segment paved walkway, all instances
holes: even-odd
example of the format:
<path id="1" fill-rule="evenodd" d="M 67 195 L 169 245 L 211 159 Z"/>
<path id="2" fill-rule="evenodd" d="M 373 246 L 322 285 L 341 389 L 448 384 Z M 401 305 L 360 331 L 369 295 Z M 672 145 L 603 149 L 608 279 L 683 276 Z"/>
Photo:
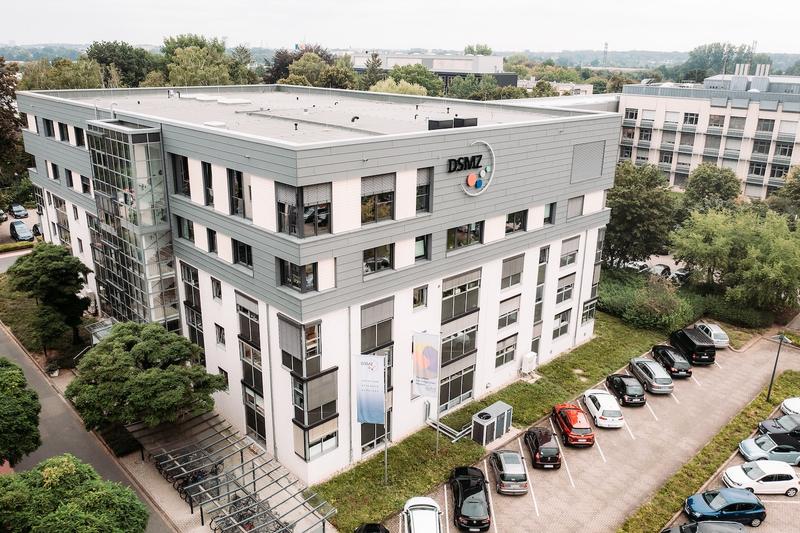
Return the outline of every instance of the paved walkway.
<path id="1" fill-rule="evenodd" d="M 38 394 L 42 407 L 39 427 L 42 439 L 42 446 L 26 458 L 15 467 L 16 471 L 28 470 L 44 459 L 67 452 L 92 465 L 103 478 L 132 486 L 131 481 L 115 460 L 93 434 L 86 431 L 81 420 L 66 400 L 59 395 L 39 369 L 6 332 L 4 328 L 0 328 L 0 355 L 7 357 L 21 366 L 29 384 Z M 147 533 L 170 533 L 174 531 L 135 487 L 133 487 L 141 499 L 148 505 L 150 516 Z"/>

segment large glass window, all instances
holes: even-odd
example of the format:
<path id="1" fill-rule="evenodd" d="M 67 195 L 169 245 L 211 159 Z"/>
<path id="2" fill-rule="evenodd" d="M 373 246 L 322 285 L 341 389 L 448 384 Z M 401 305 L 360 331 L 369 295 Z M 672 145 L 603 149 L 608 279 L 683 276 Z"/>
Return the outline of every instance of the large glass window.
<path id="1" fill-rule="evenodd" d="M 473 223 L 452 228 L 447 231 L 447 250 L 451 250 L 458 249 L 482 243 L 484 221 Z"/>
<path id="2" fill-rule="evenodd" d="M 729 123 L 728 130 L 744 130 L 746 122 L 746 117 L 731 116 L 729 119 Z"/>
<path id="3" fill-rule="evenodd" d="M 527 214 L 527 210 L 522 210 L 507 215 L 505 229 L 505 233 L 508 234 L 526 230 Z"/>
<path id="4" fill-rule="evenodd" d="M 361 220 L 362 224 L 373 223 L 392 219 L 394 214 L 395 180 L 395 174 L 387 174 L 376 176 L 364 177 L 361 182 L 362 186 L 361 207 Z"/>
<path id="5" fill-rule="evenodd" d="M 636 120 L 638 116 L 638 109 L 632 108 L 625 108 L 624 117 L 627 120 Z"/>
<path id="6" fill-rule="evenodd" d="M 294 413 L 294 420 L 305 426 L 313 425 L 336 416 L 337 412 L 337 370 L 332 370 L 307 380 L 300 379 L 292 375 L 292 382 Z"/>
<path id="7" fill-rule="evenodd" d="M 725 115 L 709 115 L 709 127 L 717 127 L 721 128 L 724 127 L 725 121 Z"/>
<path id="8" fill-rule="evenodd" d="M 228 168 L 227 170 L 230 206 L 229 206 L 231 215 L 239 216 L 245 218 L 250 218 L 246 210 L 246 206 L 245 197 L 243 173 L 240 171 Z"/>
<path id="9" fill-rule="evenodd" d="M 496 350 L 495 367 L 497 368 L 513 361 L 515 356 L 517 340 L 517 336 L 516 334 L 497 342 Z"/>
<path id="10" fill-rule="evenodd" d="M 214 202 L 213 180 L 212 173 L 212 167 L 210 163 L 202 161 L 201 164 L 204 192 L 204 202 L 206 206 L 213 206 Z"/>
<path id="11" fill-rule="evenodd" d="M 264 409 L 264 400 L 263 395 L 245 385 L 242 387 L 243 395 L 243 403 L 245 411 L 245 418 L 247 435 L 255 439 L 263 445 L 266 443 L 266 427 Z"/>
<path id="12" fill-rule="evenodd" d="M 282 364 L 297 375 L 305 378 L 312 377 L 321 372 L 321 323 L 319 322 L 303 325 L 298 324 L 287 318 L 279 315 L 279 343 L 282 355 Z"/>
<path id="13" fill-rule="evenodd" d="M 278 259 L 281 279 L 281 284 L 292 288 L 301 292 L 313 291 L 317 290 L 317 263 L 299 266 L 284 260 Z"/>
<path id="14" fill-rule="evenodd" d="M 696 113 L 684 113 L 683 118 L 683 124 L 688 125 L 697 125 L 699 121 L 699 115 Z"/>
<path id="15" fill-rule="evenodd" d="M 786 157 L 791 157 L 793 153 L 793 148 L 794 144 L 787 142 L 777 142 L 775 149 L 775 156 Z"/>
<path id="16" fill-rule="evenodd" d="M 181 261 L 180 263 L 181 269 L 181 276 L 184 283 L 185 303 L 198 310 L 201 310 L 201 304 L 199 282 L 199 275 L 197 269 Z"/>
<path id="17" fill-rule="evenodd" d="M 474 374 L 475 366 L 471 365 L 463 370 L 442 378 L 440 382 L 440 412 L 448 410 L 468 400 L 473 397 Z"/>
<path id="18" fill-rule="evenodd" d="M 234 264 L 239 264 L 251 269 L 253 268 L 252 246 L 251 246 L 236 240 L 232 238 L 233 258 Z"/>
<path id="19" fill-rule="evenodd" d="M 761 132 L 772 132 L 774 129 L 775 121 L 772 119 L 758 119 L 756 131 Z"/>
<path id="20" fill-rule="evenodd" d="M 767 155 L 770 153 L 771 145 L 771 141 L 767 140 L 761 140 L 757 139 L 753 141 L 753 147 L 752 154 L 760 154 Z"/>
<path id="21" fill-rule="evenodd" d="M 175 154 L 170 154 L 171 159 L 175 193 L 184 195 L 185 196 L 190 196 L 190 182 L 188 161 L 188 157 Z"/>
<path id="22" fill-rule="evenodd" d="M 553 327 L 553 339 L 560 337 L 568 333 L 570 319 L 571 313 L 571 309 L 570 309 L 563 312 L 556 314 L 554 318 Z"/>
<path id="23" fill-rule="evenodd" d="M 390 298 L 362 306 L 361 311 L 361 353 L 383 356 L 385 361 L 385 386 L 387 391 L 392 390 L 393 344 L 392 328 L 393 324 L 393 309 L 394 301 Z"/>
<path id="24" fill-rule="evenodd" d="M 385 270 L 389 270 L 393 268 L 393 260 L 394 244 L 390 243 L 363 251 L 363 270 L 364 276 Z"/>
<path id="25" fill-rule="evenodd" d="M 442 286 L 442 322 L 470 313 L 478 309 L 480 288 L 480 282 L 481 270 L 474 270 L 461 275 L 445 279 Z"/>
<path id="26" fill-rule="evenodd" d="M 282 184 L 276 184 L 278 223 L 278 231 L 300 237 L 312 236 L 330 233 L 331 203 L 331 183 L 320 184 L 297 188 Z"/>
<path id="27" fill-rule="evenodd" d="M 416 201 L 416 213 L 427 212 L 431 211 L 431 185 L 433 174 L 433 167 L 427 167 L 429 168 L 417 169 L 417 176 Z"/>
<path id="28" fill-rule="evenodd" d="M 442 339 L 442 345 L 441 354 L 443 366 L 473 353 L 477 350 L 476 344 L 478 324 L 475 324 Z"/>
<path id="29" fill-rule="evenodd" d="M 749 166 L 749 174 L 752 175 L 764 177 L 766 173 L 767 164 L 762 162 L 751 162 Z"/>

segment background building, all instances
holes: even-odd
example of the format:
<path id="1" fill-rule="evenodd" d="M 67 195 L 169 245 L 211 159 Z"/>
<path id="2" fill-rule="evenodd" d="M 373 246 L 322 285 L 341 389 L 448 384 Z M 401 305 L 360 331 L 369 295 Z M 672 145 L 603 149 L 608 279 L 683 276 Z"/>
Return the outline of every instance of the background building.
<path id="1" fill-rule="evenodd" d="M 395 441 L 424 426 L 428 400 L 412 395 L 412 338 L 415 331 L 442 334 L 441 392 L 432 410 L 448 411 L 517 379 L 524 361 L 538 365 L 591 338 L 604 227 L 609 217 L 603 194 L 612 185 L 620 123 L 619 114 L 555 108 L 534 109 L 501 104 L 282 86 L 213 88 L 87 90 L 18 93 L 20 111 L 26 114 L 25 146 L 37 161 L 32 173 L 47 241 L 66 243 L 93 271 L 103 313 L 122 319 L 163 322 L 203 346 L 208 371 L 227 375 L 229 390 L 216 395 L 217 409 L 302 479 L 314 483 L 377 451 L 385 437 Z M 385 355 L 387 426 L 357 423 L 353 353 Z"/>

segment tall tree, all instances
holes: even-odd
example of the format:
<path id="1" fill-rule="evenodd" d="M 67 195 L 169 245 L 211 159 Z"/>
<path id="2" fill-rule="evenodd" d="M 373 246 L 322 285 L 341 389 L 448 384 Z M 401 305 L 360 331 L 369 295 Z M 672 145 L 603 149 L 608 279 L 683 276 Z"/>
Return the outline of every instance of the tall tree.
<path id="1" fill-rule="evenodd" d="M 154 70 L 147 73 L 147 74 L 140 84 L 140 87 L 164 87 L 168 85 L 166 78 L 162 72 L 158 70 Z"/>
<path id="2" fill-rule="evenodd" d="M 356 72 L 352 67 L 348 67 L 338 63 L 332 66 L 328 65 L 324 68 L 317 82 L 317 86 L 321 87 L 345 89 L 355 89 L 357 82 Z"/>
<path id="3" fill-rule="evenodd" d="M 137 87 L 144 80 L 147 73 L 156 67 L 156 62 L 152 54 L 143 48 L 135 47 L 125 41 L 95 41 L 86 50 L 87 57 L 106 67 L 113 65 L 119 70 L 122 86 L 131 87 Z M 105 85 L 108 86 L 108 78 Z"/>
<path id="4" fill-rule="evenodd" d="M 67 388 L 66 395 L 75 405 L 89 430 L 111 423 L 126 424 L 141 420 L 153 427 L 163 422 L 173 422 L 189 414 L 212 410 L 214 403 L 212 394 L 226 388 L 223 376 L 208 374 L 201 362 L 201 348 L 183 337 L 167 330 L 157 323 L 142 324 L 128 322 L 114 325 L 110 333 L 85 354 L 78 367 L 79 375 Z"/>
<path id="5" fill-rule="evenodd" d="M 224 39 L 210 38 L 197 34 L 180 34 L 180 35 L 165 37 L 161 50 L 165 57 L 166 63 L 174 62 L 177 50 L 183 48 L 194 47 L 204 49 L 209 49 L 214 56 L 224 56 L 226 47 Z"/>
<path id="6" fill-rule="evenodd" d="M 444 84 L 440 77 L 421 64 L 412 64 L 414 65 L 394 66 L 388 75 L 396 82 L 404 81 L 424 87 L 429 96 L 441 96 Z"/>
<path id="7" fill-rule="evenodd" d="M 612 211 L 605 235 L 604 255 L 612 266 L 619 266 L 625 262 L 643 260 L 665 249 L 669 241 L 669 235 L 673 225 L 674 201 L 666 179 L 654 165 L 635 166 L 627 160 L 617 166 L 614 187 L 608 191 L 606 204 Z"/>
<path id="8" fill-rule="evenodd" d="M 360 78 L 360 88 L 363 90 L 367 90 L 379 81 L 385 78 L 386 74 L 383 68 L 382 61 L 378 53 L 376 52 L 372 52 L 365 62 L 365 69 Z"/>
<path id="9" fill-rule="evenodd" d="M 554 88 L 550 82 L 543 80 L 539 80 L 535 85 L 531 92 L 531 96 L 536 98 L 543 97 L 550 97 L 559 96 L 558 91 Z"/>
<path id="10" fill-rule="evenodd" d="M 275 51 L 272 59 L 265 62 L 266 67 L 265 71 L 264 82 L 269 84 L 274 83 L 278 83 L 278 80 L 285 78 L 289 75 L 289 66 L 295 59 L 294 53 L 284 48 Z"/>
<path id="11" fill-rule="evenodd" d="M 239 45 L 230 52 L 229 70 L 232 83 L 237 84 L 251 84 L 256 83 L 257 77 L 251 66 L 254 62 L 251 50 L 247 46 Z"/>
<path id="12" fill-rule="evenodd" d="M 6 358 L 0 356 L 0 465 L 6 460 L 12 467 L 21 461 L 23 457 L 35 451 L 41 444 L 41 440 L 38 425 L 41 408 L 37 393 L 28 387 L 24 374 L 21 368 Z"/>
<path id="13" fill-rule="evenodd" d="M 147 527 L 148 511 L 132 489 L 121 484 L 103 480 L 92 467 L 69 453 L 44 460 L 31 470 L 0 477 L 0 530 L 5 531 L 46 533 L 95 532 L 143 533 Z"/>
<path id="14" fill-rule="evenodd" d="M 313 86 L 306 77 L 296 74 L 290 74 L 283 78 L 277 80 L 278 85 L 279 84 L 293 85 L 300 86 Z"/>
<path id="15" fill-rule="evenodd" d="M 800 217 L 800 167 L 793 167 L 785 178 L 785 185 L 766 198 L 766 203 L 773 211 L 787 216 L 792 229 L 796 229 L 798 220 Z"/>
<path id="16" fill-rule="evenodd" d="M 6 63 L 4 58 L 0 55 L 0 187 L 11 187 L 16 186 L 26 173 L 26 169 L 30 166 L 31 158 L 24 150 L 21 137 L 20 130 L 24 126 L 21 118 L 16 109 L 17 63 Z"/>
<path id="17" fill-rule="evenodd" d="M 230 83 L 230 76 L 226 57 L 218 52 L 214 47 L 208 47 L 200 48 L 193 45 L 186 48 L 175 49 L 173 61 L 168 64 L 170 84 L 176 86 L 199 86 L 226 85 Z"/>
<path id="18" fill-rule="evenodd" d="M 313 52 L 306 52 L 298 59 L 293 62 L 289 67 L 289 73 L 295 75 L 304 77 L 314 86 L 318 85 L 322 73 L 328 65 L 320 56 Z"/>
<path id="19" fill-rule="evenodd" d="M 75 61 L 63 59 L 54 60 L 51 64 L 48 60 L 42 60 L 25 67 L 19 89 L 28 90 L 77 89 L 103 88 L 103 67 L 95 61 L 83 57 Z"/>
<path id="20" fill-rule="evenodd" d="M 700 164 L 690 175 L 685 188 L 684 203 L 689 210 L 696 210 L 705 211 L 710 209 L 729 208 L 735 206 L 735 201 L 741 193 L 741 182 L 734 172 L 728 168 L 721 168 L 709 163 Z"/>
<path id="21" fill-rule="evenodd" d="M 447 96 L 453 98 L 467 99 L 474 93 L 478 92 L 479 86 L 479 79 L 473 74 L 467 74 L 465 77 L 457 76 L 451 79 L 448 87 Z"/>
<path id="22" fill-rule="evenodd" d="M 492 55 L 492 49 L 486 44 L 467 44 L 464 49 L 464 55 L 479 55 L 488 56 Z"/>
<path id="23" fill-rule="evenodd" d="M 412 84 L 404 80 L 397 82 L 392 78 L 387 78 L 378 82 L 368 90 L 372 92 L 376 92 L 402 94 L 423 96 L 427 95 L 427 90 L 422 85 Z"/>

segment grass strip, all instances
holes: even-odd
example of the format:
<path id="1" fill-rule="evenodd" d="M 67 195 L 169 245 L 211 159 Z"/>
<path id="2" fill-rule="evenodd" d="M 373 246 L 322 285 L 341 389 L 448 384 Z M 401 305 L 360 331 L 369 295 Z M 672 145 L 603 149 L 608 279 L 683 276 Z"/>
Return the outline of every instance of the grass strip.
<path id="1" fill-rule="evenodd" d="M 15 242 L 0 244 L 0 253 L 2 253 L 19 250 L 33 248 L 36 242 L 28 241 L 21 241 L 19 242 Z"/>
<path id="2" fill-rule="evenodd" d="M 768 417 L 785 397 L 800 395 L 800 371 L 785 371 L 776 379 L 770 402 L 766 400 L 766 386 L 754 400 L 747 405 L 722 428 L 719 433 L 657 490 L 650 499 L 628 518 L 618 530 L 618 533 L 650 533 L 661 530 L 676 512 L 681 509 L 686 498 L 699 491 L 702 486 L 725 462 L 736 449 L 740 441 L 749 437 L 761 421 Z"/>

